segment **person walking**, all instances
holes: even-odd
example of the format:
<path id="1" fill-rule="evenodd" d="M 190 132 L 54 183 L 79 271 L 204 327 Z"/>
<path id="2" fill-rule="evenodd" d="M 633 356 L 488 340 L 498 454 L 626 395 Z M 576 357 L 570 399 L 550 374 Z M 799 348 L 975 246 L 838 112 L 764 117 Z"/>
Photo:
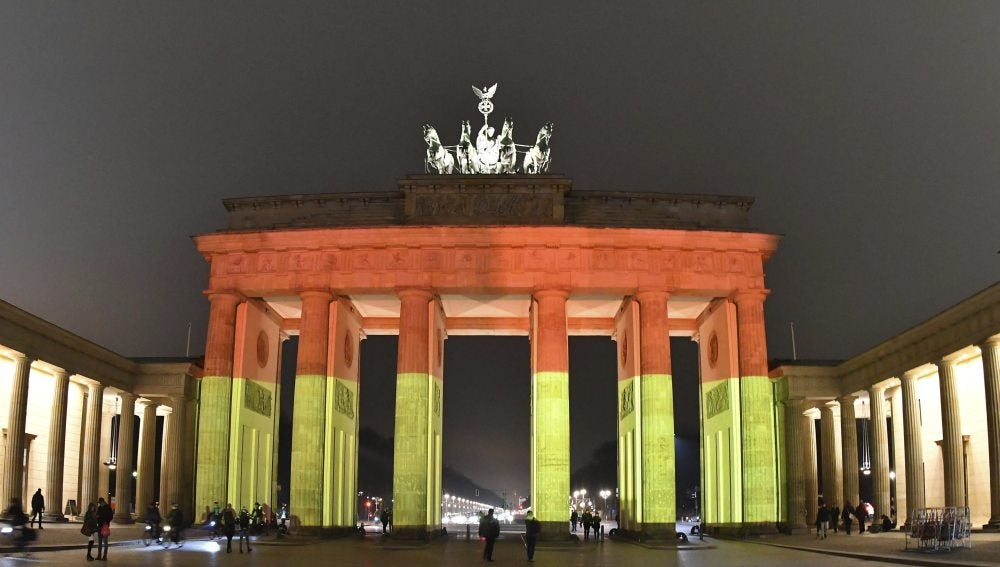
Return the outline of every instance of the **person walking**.
<path id="1" fill-rule="evenodd" d="M 220 523 L 222 527 L 222 531 L 227 540 L 227 553 L 231 553 L 231 542 L 235 534 L 236 524 L 236 515 L 231 503 L 228 503 L 225 509 L 221 513 L 221 519 Z"/>
<path id="2" fill-rule="evenodd" d="M 867 508 L 865 502 L 861 500 L 858 505 L 855 509 L 855 515 L 858 521 L 859 531 L 858 529 L 859 535 L 863 535 L 865 531 L 865 524 L 867 517 Z"/>
<path id="3" fill-rule="evenodd" d="M 533 512 L 529 510 L 526 514 L 525 519 L 525 542 L 528 562 L 532 562 L 534 555 L 538 537 L 541 530 L 541 525 L 539 521 L 534 518 Z"/>
<path id="4" fill-rule="evenodd" d="M 92 554 L 92 550 L 95 542 L 95 535 L 100 528 L 97 517 L 97 508 L 94 503 L 90 503 L 84 515 L 81 533 L 89 537 L 86 559 L 88 561 L 94 561 L 95 559 Z"/>
<path id="5" fill-rule="evenodd" d="M 500 528 L 498 520 L 494 517 L 494 509 L 490 508 L 485 516 L 480 520 L 479 533 L 480 537 L 485 538 L 485 543 L 483 559 L 490 562 L 494 561 L 492 556 L 496 539 L 500 534 Z"/>
<path id="6" fill-rule="evenodd" d="M 816 522 L 817 532 L 817 538 L 826 539 L 829 520 L 829 510 L 824 502 L 820 506 L 817 512 Z"/>
<path id="7" fill-rule="evenodd" d="M 576 510 L 574 509 L 571 514 L 570 518 L 571 526 L 571 532 L 576 534 L 577 529 L 577 525 L 579 520 L 579 516 Z"/>
<path id="8" fill-rule="evenodd" d="M 385 509 L 383 509 L 380 514 L 379 519 L 382 526 L 382 533 L 384 536 L 387 532 L 388 516 L 388 511 Z"/>
<path id="9" fill-rule="evenodd" d="M 851 530 L 853 521 L 852 518 L 854 514 L 854 509 L 849 502 L 845 502 L 845 506 L 840 515 L 843 521 L 846 534 L 851 536 Z"/>
<path id="10" fill-rule="evenodd" d="M 830 524 L 833 532 L 838 534 L 838 530 L 840 518 L 840 509 L 836 502 L 830 510 Z"/>
<path id="11" fill-rule="evenodd" d="M 591 524 L 593 529 L 596 542 L 602 539 L 601 524 L 601 518 L 598 511 L 595 510 L 592 516 Z"/>
<path id="12" fill-rule="evenodd" d="M 42 522 L 43 511 L 45 510 L 45 505 L 44 498 L 42 494 L 41 488 L 38 488 L 32 497 L 31 502 L 32 515 L 29 523 L 29 527 L 33 527 L 37 516 L 38 529 L 43 529 Z"/>
<path id="13" fill-rule="evenodd" d="M 585 541 L 589 540 L 589 536 L 591 528 L 592 514 L 588 507 L 583 513 L 581 519 L 585 536 Z"/>
<path id="14" fill-rule="evenodd" d="M 98 499 L 98 505 L 96 511 L 98 526 L 98 553 L 97 560 L 107 561 L 107 557 L 110 533 L 111 533 L 110 524 L 115 513 L 103 497 Z"/>
<path id="15" fill-rule="evenodd" d="M 251 518 L 250 514 L 245 507 L 242 507 L 240 512 L 238 521 L 240 530 L 239 541 L 240 553 L 243 553 L 243 542 L 246 541 L 247 553 L 250 553 L 252 550 L 250 546 L 249 533 L 249 529 L 251 525 Z"/>

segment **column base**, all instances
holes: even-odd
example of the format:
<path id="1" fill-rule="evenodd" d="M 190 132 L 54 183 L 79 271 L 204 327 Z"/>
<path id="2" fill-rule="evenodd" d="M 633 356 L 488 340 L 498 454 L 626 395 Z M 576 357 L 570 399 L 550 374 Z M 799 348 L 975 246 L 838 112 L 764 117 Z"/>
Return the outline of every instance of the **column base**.
<path id="1" fill-rule="evenodd" d="M 427 541 L 438 538 L 442 535 L 442 530 L 440 527 L 426 526 L 397 526 L 393 525 L 389 531 L 388 537 L 399 540 L 412 540 Z M 475 527 L 476 533 L 479 529 Z"/>
<path id="2" fill-rule="evenodd" d="M 769 535 L 774 535 L 779 533 L 776 523 L 732 523 L 730 524 L 711 524 L 706 526 L 706 535 L 718 536 L 721 537 L 739 539 Z"/>
<path id="3" fill-rule="evenodd" d="M 575 534 L 571 534 L 569 530 L 569 524 L 565 521 L 540 521 L 541 530 L 538 537 L 539 541 L 573 541 L 579 539 Z"/>
<path id="4" fill-rule="evenodd" d="M 69 520 L 67 517 L 60 513 L 55 513 L 51 514 L 47 513 L 43 513 L 42 517 L 44 521 L 49 522 L 57 523 L 64 522 L 68 522 Z"/>
<path id="5" fill-rule="evenodd" d="M 116 524 L 134 524 L 135 522 L 131 514 L 129 513 L 125 513 L 121 514 L 117 513 L 113 517 L 112 522 Z"/>
<path id="6" fill-rule="evenodd" d="M 991 519 L 988 523 L 982 526 L 982 530 L 985 532 L 1000 532 L 1000 520 Z"/>
<path id="7" fill-rule="evenodd" d="M 648 524 L 640 530 L 634 530 L 618 529 L 615 533 L 614 537 L 638 543 L 656 544 L 669 546 L 685 544 L 691 539 L 697 539 L 700 534 L 689 534 L 682 532 L 676 530 L 675 524 Z M 675 526 L 670 529 L 664 526 Z M 608 537 L 606 533 L 604 537 Z"/>
<path id="8" fill-rule="evenodd" d="M 779 526 L 779 531 L 784 534 L 789 535 L 796 535 L 807 534 L 811 532 L 810 527 L 803 525 L 794 525 L 784 524 Z"/>

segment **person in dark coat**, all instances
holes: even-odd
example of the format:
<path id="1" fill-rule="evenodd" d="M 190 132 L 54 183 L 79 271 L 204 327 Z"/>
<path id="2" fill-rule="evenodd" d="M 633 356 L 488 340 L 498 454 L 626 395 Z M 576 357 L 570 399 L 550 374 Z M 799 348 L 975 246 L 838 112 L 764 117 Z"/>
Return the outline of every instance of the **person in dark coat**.
<path id="1" fill-rule="evenodd" d="M 576 510 L 574 509 L 571 514 L 570 518 L 571 526 L 571 532 L 574 533 L 577 531 L 577 527 L 579 520 L 579 516 Z"/>
<path id="2" fill-rule="evenodd" d="M 538 536 L 541 530 L 541 525 L 539 521 L 535 519 L 532 511 L 528 511 L 525 517 L 525 541 L 528 561 L 533 561 L 533 557 L 535 552 Z"/>
<path id="3" fill-rule="evenodd" d="M 843 521 L 845 529 L 847 535 L 851 535 L 851 530 L 853 521 L 853 517 L 855 513 L 854 509 L 849 502 L 845 502 L 845 506 L 841 513 L 841 518 Z"/>
<path id="4" fill-rule="evenodd" d="M 601 536 L 601 519 L 599 513 L 595 510 L 592 516 L 591 525 L 594 532 L 595 542 L 600 540 Z"/>
<path id="5" fill-rule="evenodd" d="M 98 523 L 98 560 L 107 561 L 107 557 L 110 533 L 110 524 L 114 516 L 114 512 L 109 504 L 103 498 L 99 498 L 96 512 Z"/>
<path id="6" fill-rule="evenodd" d="M 38 529 L 43 529 L 42 522 L 43 511 L 45 510 L 45 505 L 44 498 L 42 494 L 41 488 L 38 488 L 32 497 L 31 502 L 32 515 L 28 526 L 32 528 L 37 517 Z"/>
<path id="7" fill-rule="evenodd" d="M 867 509 L 864 500 L 859 501 L 859 505 L 855 508 L 855 517 L 857 518 L 859 526 L 859 535 L 863 535 L 865 531 L 865 524 L 867 517 Z"/>
<path id="8" fill-rule="evenodd" d="M 88 561 L 94 561 L 95 559 L 92 555 L 92 551 L 95 541 L 95 537 L 100 527 L 98 522 L 97 513 L 97 508 L 94 503 L 90 503 L 84 515 L 83 524 L 87 531 L 89 531 L 88 538 L 89 538 L 86 559 Z"/>
<path id="9" fill-rule="evenodd" d="M 585 537 L 585 541 L 589 540 L 589 536 L 592 525 L 592 514 L 589 509 L 585 509 L 584 513 L 582 514 L 581 519 L 583 526 Z"/>
<path id="10" fill-rule="evenodd" d="M 247 549 L 248 553 L 252 551 L 250 546 L 249 531 L 251 524 L 251 516 L 247 509 L 243 507 L 240 512 L 238 519 L 239 530 L 240 532 L 239 539 L 240 553 L 243 553 L 243 542 L 246 541 Z"/>
<path id="11" fill-rule="evenodd" d="M 236 524 L 236 514 L 231 503 L 228 503 L 226 507 L 221 514 L 221 521 L 222 531 L 227 540 L 227 553 L 231 553 L 231 542 L 235 534 Z"/>
<path id="12" fill-rule="evenodd" d="M 827 532 L 829 520 L 829 510 L 825 504 L 821 504 L 817 512 L 816 520 L 817 538 L 825 539 L 827 536 Z"/>
<path id="13" fill-rule="evenodd" d="M 841 511 L 838 505 L 834 504 L 830 511 L 830 526 L 834 533 L 838 533 L 839 524 Z"/>
<path id="14" fill-rule="evenodd" d="M 388 511 L 385 509 L 383 509 L 379 517 L 380 522 L 382 525 L 382 534 L 387 534 L 388 516 Z"/>
<path id="15" fill-rule="evenodd" d="M 485 538 L 485 545 L 483 557 L 486 561 L 494 561 L 492 556 L 496 539 L 500 534 L 500 526 L 498 521 L 494 515 L 494 509 L 490 508 L 487 513 L 480 521 L 479 532 L 480 537 Z"/>

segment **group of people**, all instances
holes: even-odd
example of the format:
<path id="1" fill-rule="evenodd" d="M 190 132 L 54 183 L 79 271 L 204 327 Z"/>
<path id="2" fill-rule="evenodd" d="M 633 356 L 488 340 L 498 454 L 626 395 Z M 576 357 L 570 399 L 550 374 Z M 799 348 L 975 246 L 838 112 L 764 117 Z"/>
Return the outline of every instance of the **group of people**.
<path id="1" fill-rule="evenodd" d="M 869 519 L 868 506 L 862 499 L 856 507 L 847 502 L 842 510 L 835 504 L 828 508 L 821 498 L 815 521 L 817 538 L 826 539 L 829 528 L 837 534 L 841 521 L 846 535 L 851 535 L 854 519 L 858 521 L 858 534 L 864 534 L 866 530 L 866 523 Z M 895 516 L 895 509 L 890 511 L 891 516 L 884 513 L 881 517 L 879 527 L 883 531 L 890 531 L 896 527 Z"/>
<path id="2" fill-rule="evenodd" d="M 222 509 L 217 501 L 213 504 L 210 514 L 210 520 L 214 521 L 214 533 L 224 535 L 227 540 L 227 553 L 232 553 L 232 539 L 237 536 L 239 548 L 239 553 L 243 553 L 243 546 L 245 541 L 248 554 L 252 551 L 250 543 L 250 531 L 256 520 L 261 522 L 266 530 L 267 523 L 264 519 L 264 513 L 263 508 L 259 503 L 255 503 L 253 514 L 243 505 L 238 513 L 230 502 Z"/>
<path id="3" fill-rule="evenodd" d="M 592 512 L 590 508 L 586 508 L 582 514 L 578 514 L 577 510 L 573 510 L 570 516 L 571 532 L 576 534 L 579 523 L 584 531 L 585 541 L 589 540 L 590 531 L 594 531 L 595 541 L 602 539 L 601 526 L 601 518 L 599 513 L 595 510 Z"/>

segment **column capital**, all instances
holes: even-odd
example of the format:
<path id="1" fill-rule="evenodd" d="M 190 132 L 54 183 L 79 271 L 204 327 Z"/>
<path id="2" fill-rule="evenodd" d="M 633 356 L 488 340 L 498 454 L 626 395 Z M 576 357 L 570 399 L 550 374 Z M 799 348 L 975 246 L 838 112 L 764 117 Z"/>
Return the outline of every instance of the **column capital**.
<path id="1" fill-rule="evenodd" d="M 404 287 L 396 290 L 397 296 L 401 299 L 411 298 L 422 299 L 429 301 L 433 296 L 434 294 L 431 289 L 427 288 L 413 287 Z"/>
<path id="2" fill-rule="evenodd" d="M 996 348 L 1000 347 L 1000 333 L 987 338 L 977 345 L 981 350 L 985 350 L 987 348 Z"/>
<path id="3" fill-rule="evenodd" d="M 634 297 L 641 302 L 643 301 L 643 297 L 652 298 L 666 298 L 668 300 L 673 290 L 665 287 L 640 287 L 635 292 Z"/>
<path id="4" fill-rule="evenodd" d="M 742 289 L 736 291 L 729 296 L 734 302 L 738 303 L 750 301 L 758 301 L 763 302 L 769 294 L 771 290 L 763 289 Z"/>
<path id="5" fill-rule="evenodd" d="M 939 370 L 944 367 L 954 368 L 955 364 L 961 356 L 959 353 L 954 353 L 948 355 L 942 356 L 935 364 Z"/>
<path id="6" fill-rule="evenodd" d="M 569 295 L 569 291 L 564 289 L 548 288 L 536 289 L 532 294 L 535 299 L 556 298 L 567 299 Z"/>
<path id="7" fill-rule="evenodd" d="M 869 393 L 869 399 L 874 395 L 883 394 L 889 388 L 889 384 L 883 381 L 875 384 L 869 385 L 867 389 Z"/>
<path id="8" fill-rule="evenodd" d="M 899 378 L 901 382 L 908 381 L 916 381 L 920 377 L 921 373 L 916 369 L 909 369 L 900 374 Z"/>
<path id="9" fill-rule="evenodd" d="M 846 394 L 848 395 L 841 396 L 837 398 L 837 402 L 843 407 L 845 404 L 849 404 L 853 406 L 854 402 L 859 398 L 853 394 Z"/>
<path id="10" fill-rule="evenodd" d="M 299 291 L 299 297 L 304 300 L 313 298 L 322 299 L 329 301 L 333 301 L 334 295 L 329 290 L 319 289 L 308 289 Z"/>
<path id="11" fill-rule="evenodd" d="M 132 400 L 130 401 L 135 402 L 139 399 L 137 395 L 130 392 L 123 391 L 119 391 L 117 394 L 118 397 L 120 397 L 123 403 L 127 400 Z"/>

